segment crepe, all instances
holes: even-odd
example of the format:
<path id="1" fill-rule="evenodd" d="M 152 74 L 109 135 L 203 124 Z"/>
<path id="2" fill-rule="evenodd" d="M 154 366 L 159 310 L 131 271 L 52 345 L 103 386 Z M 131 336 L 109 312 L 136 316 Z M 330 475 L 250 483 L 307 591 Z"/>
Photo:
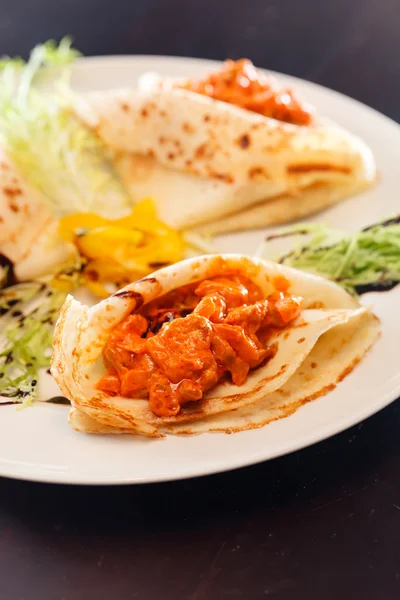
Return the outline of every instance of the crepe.
<path id="1" fill-rule="evenodd" d="M 332 389 L 355 365 L 364 355 L 380 333 L 378 321 L 367 309 L 359 306 L 356 300 L 336 285 L 323 279 L 270 262 L 238 255 L 211 255 L 183 261 L 129 285 L 115 295 L 89 309 L 69 296 L 63 306 L 56 328 L 51 371 L 63 394 L 71 400 L 70 424 L 77 430 L 98 433 L 127 433 L 158 437 L 171 433 L 197 433 L 214 430 L 231 432 L 260 426 L 274 419 L 291 413 L 303 403 Z M 202 400 L 185 405 L 176 416 L 161 418 L 152 413 L 147 399 L 133 399 L 110 395 L 95 387 L 105 371 L 102 355 L 103 350 L 114 328 L 129 315 L 156 298 L 183 285 L 230 273 L 239 273 L 251 279 L 266 296 L 274 290 L 274 281 L 284 278 L 289 284 L 288 293 L 303 298 L 303 306 L 300 317 L 284 330 L 275 330 L 268 342 L 276 345 L 276 354 L 264 365 L 252 370 L 244 384 L 237 386 L 229 382 L 219 383 L 207 392 Z"/>
<path id="2" fill-rule="evenodd" d="M 7 156 L 5 152 L 0 147 L 0 253 L 13 263 L 15 276 L 19 281 L 33 279 L 49 272 L 52 268 L 65 262 L 74 254 L 74 248 L 60 240 L 57 230 L 57 223 L 50 213 L 40 194 L 24 180 L 13 163 Z"/>
<path id="3" fill-rule="evenodd" d="M 376 180 L 376 169 L 372 152 L 361 139 L 327 120 L 321 120 L 310 126 L 300 126 L 276 120 L 175 86 L 175 80 L 145 74 L 139 81 L 139 89 L 95 92 L 80 96 L 75 103 L 75 112 L 84 123 L 93 129 L 113 153 L 117 170 L 134 199 L 138 200 L 145 196 L 153 196 L 160 218 L 175 228 L 184 229 L 211 224 L 212 233 L 261 227 L 305 216 L 366 188 Z"/>

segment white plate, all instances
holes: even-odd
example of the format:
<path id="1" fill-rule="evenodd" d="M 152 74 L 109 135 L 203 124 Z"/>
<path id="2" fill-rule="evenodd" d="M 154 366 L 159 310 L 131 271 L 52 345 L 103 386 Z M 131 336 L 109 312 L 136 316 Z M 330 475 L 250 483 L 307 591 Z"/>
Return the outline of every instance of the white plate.
<path id="1" fill-rule="evenodd" d="M 382 337 L 365 359 L 333 392 L 299 409 L 293 416 L 273 423 L 261 429 L 231 435 L 207 434 L 191 437 L 169 437 L 160 441 L 123 436 L 93 436 L 77 434 L 67 424 L 68 407 L 42 404 L 23 410 L 10 406 L 1 407 L 0 436 L 0 475 L 36 481 L 95 484 L 115 484 L 165 481 L 219 472 L 263 461 L 307 446 L 350 427 L 384 407 L 400 395 L 400 365 L 396 350 L 400 336 L 400 286 L 391 291 L 364 296 L 363 302 L 372 304 L 382 323 Z M 327 211 L 317 218 L 330 225 L 354 229 L 390 216 L 399 211 L 400 167 L 400 126 L 373 110 L 340 94 L 308 82 L 282 76 L 297 87 L 324 114 L 365 139 L 374 151 L 382 178 L 381 183 L 372 190 Z M 179 76 L 198 76 L 217 63 L 184 58 L 158 57 L 105 57 L 80 60 L 74 71 L 73 84 L 78 91 L 135 85 L 137 76 L 148 69 Z M 264 232 L 247 232 L 222 237 L 219 245 L 223 251 L 254 253 Z M 47 398 L 52 390 L 46 390 Z"/>

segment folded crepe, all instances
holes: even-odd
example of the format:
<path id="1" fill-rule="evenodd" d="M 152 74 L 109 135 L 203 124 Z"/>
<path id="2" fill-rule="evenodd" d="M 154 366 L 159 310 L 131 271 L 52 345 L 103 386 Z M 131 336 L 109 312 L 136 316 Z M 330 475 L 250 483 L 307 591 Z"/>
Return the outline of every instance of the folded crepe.
<path id="1" fill-rule="evenodd" d="M 160 218 L 177 229 L 196 228 L 213 233 L 263 227 L 304 217 L 365 189 L 376 180 L 376 168 L 372 152 L 362 140 L 335 124 L 323 119 L 316 120 L 305 126 L 277 120 L 238 106 L 180 87 L 185 82 L 146 73 L 140 78 L 138 88 L 88 93 L 77 98 L 74 111 L 84 123 L 93 129 L 112 151 L 117 170 L 135 200 L 150 196 L 154 198 Z"/>
<path id="2" fill-rule="evenodd" d="M 75 253 L 72 245 L 64 243 L 60 238 L 57 231 L 57 223 L 48 209 L 39 192 L 25 181 L 14 164 L 0 147 L 0 252 L 7 260 L 8 265 L 12 265 L 15 278 L 20 281 L 33 279 L 49 272 L 55 267 L 67 261 Z"/>
<path id="3" fill-rule="evenodd" d="M 352 370 L 374 342 L 379 333 L 379 323 L 375 316 L 342 289 L 327 280 L 270 262 L 239 255 L 211 255 L 186 260 L 158 271 L 126 287 L 90 309 L 70 296 L 66 300 L 56 326 L 51 371 L 63 394 L 71 400 L 70 423 L 76 431 L 94 433 L 127 433 L 158 437 L 168 434 L 184 434 L 218 431 L 232 432 L 261 426 L 275 419 L 289 415 L 301 405 L 330 391 Z M 171 317 L 175 307 L 170 298 L 179 298 L 184 289 L 193 301 L 194 288 L 181 287 L 203 282 L 229 282 L 230 278 L 248 281 L 263 296 L 259 306 L 273 307 L 276 298 L 302 299 L 301 308 L 294 319 L 283 326 L 271 326 L 263 348 L 269 351 L 267 358 L 251 367 L 246 378 L 235 385 L 229 376 L 221 378 L 205 392 L 201 398 L 182 404 L 173 415 L 161 416 L 153 411 L 148 395 L 117 393 L 100 384 L 109 369 L 105 350 L 116 329 L 137 315 L 153 314 L 149 308 L 157 301 L 162 308 L 164 303 L 169 307 L 163 323 L 154 328 L 150 316 L 139 342 L 152 330 L 151 340 L 162 347 L 169 328 L 174 348 L 173 359 L 181 356 L 184 361 L 194 344 L 192 334 L 180 337 L 172 331 L 174 324 L 181 328 L 198 310 L 198 306 Z M 158 369 L 164 369 L 163 376 L 172 378 L 172 368 L 168 360 L 163 364 L 156 358 Z M 234 350 L 226 364 L 231 364 L 241 357 L 241 350 L 231 341 Z M 121 342 L 131 359 L 138 355 L 125 338 Z M 215 327 L 213 315 L 209 317 L 207 327 Z M 254 322 L 250 316 L 248 324 L 250 333 Z M 182 383 L 174 380 L 171 390 Z M 187 369 L 183 377 L 193 377 Z M 250 308 L 244 303 L 244 313 Z"/>

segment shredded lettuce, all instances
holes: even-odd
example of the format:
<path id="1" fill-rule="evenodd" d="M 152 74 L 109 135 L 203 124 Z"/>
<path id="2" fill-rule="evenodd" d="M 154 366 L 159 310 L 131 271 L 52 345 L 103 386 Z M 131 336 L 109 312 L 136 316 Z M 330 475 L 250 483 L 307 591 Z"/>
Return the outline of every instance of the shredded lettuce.
<path id="1" fill-rule="evenodd" d="M 354 295 L 370 291 L 389 290 L 400 282 L 400 217 L 396 217 L 352 233 L 327 228 L 321 225 L 311 224 L 299 224 L 293 227 L 285 228 L 276 234 L 267 237 L 259 253 L 262 258 L 274 258 L 282 264 L 320 275 L 337 283 Z M 288 253 L 275 257 L 271 255 L 276 241 L 283 238 L 297 240 L 297 244 Z"/>
<path id="2" fill-rule="evenodd" d="M 50 366 L 54 327 L 62 305 L 68 294 L 78 289 L 81 284 L 82 269 L 84 265 L 78 258 L 53 274 L 38 280 L 14 284 L 7 283 L 7 287 L 0 289 L 0 398 L 30 404 L 36 397 L 39 371 Z"/>
<path id="3" fill-rule="evenodd" d="M 0 290 L 0 396 L 12 399 L 17 402 L 29 403 L 35 398 L 39 369 L 50 367 L 50 361 L 53 338 L 53 329 L 61 307 L 66 297 L 66 293 L 53 289 L 51 285 L 45 282 L 36 281 L 16 285 Z"/>
<path id="4" fill-rule="evenodd" d="M 27 63 L 18 58 L 14 59 L 4 58 L 0 61 L 0 142 L 27 181 L 39 190 L 55 216 L 78 212 L 93 212 L 105 216 L 122 216 L 130 205 L 130 199 L 113 169 L 105 148 L 95 135 L 75 118 L 70 109 L 70 100 L 73 95 L 69 87 L 71 66 L 79 53 L 72 48 L 70 38 L 65 38 L 57 45 L 53 40 L 34 48 Z"/>

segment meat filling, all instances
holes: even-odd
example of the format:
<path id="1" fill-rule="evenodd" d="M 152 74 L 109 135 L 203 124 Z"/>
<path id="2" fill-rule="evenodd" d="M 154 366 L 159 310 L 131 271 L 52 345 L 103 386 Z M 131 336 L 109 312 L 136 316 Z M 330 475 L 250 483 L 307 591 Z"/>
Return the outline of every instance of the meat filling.
<path id="1" fill-rule="evenodd" d="M 298 125 L 310 125 L 314 119 L 314 108 L 300 99 L 292 89 L 280 86 L 271 76 L 263 74 L 256 69 L 249 59 L 241 59 L 236 61 L 226 60 L 221 70 L 215 72 L 200 80 L 191 80 L 180 86 L 191 91 L 261 114 L 268 117 Z"/>
<path id="2" fill-rule="evenodd" d="M 151 410 L 160 417 L 176 416 L 186 403 L 201 400 L 206 392 L 216 385 L 222 378 L 229 378 L 237 387 L 244 384 L 250 371 L 267 362 L 274 354 L 274 346 L 267 343 L 272 330 L 285 328 L 300 315 L 300 299 L 289 294 L 285 291 L 277 291 L 265 298 L 259 288 L 250 280 L 238 275 L 217 277 L 179 288 L 144 306 L 139 313 L 131 314 L 113 331 L 103 352 L 104 363 L 108 371 L 97 384 L 97 388 L 111 395 L 119 395 L 130 398 L 148 398 Z"/>

